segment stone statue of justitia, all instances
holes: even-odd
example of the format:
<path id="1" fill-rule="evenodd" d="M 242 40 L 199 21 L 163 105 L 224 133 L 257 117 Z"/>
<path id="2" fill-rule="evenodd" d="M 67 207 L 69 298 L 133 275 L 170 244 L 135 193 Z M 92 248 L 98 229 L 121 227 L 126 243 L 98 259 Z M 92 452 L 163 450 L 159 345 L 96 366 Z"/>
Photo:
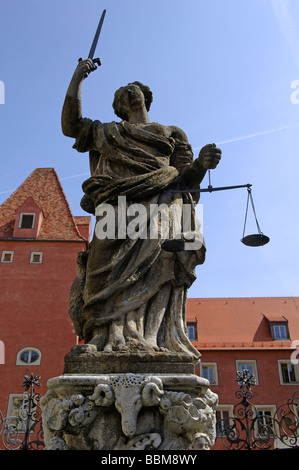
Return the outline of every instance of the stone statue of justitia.
<path id="1" fill-rule="evenodd" d="M 79 61 L 74 72 L 66 95 L 62 113 L 62 128 L 64 135 L 76 139 L 73 147 L 79 152 L 89 152 L 91 177 L 82 184 L 84 195 L 80 204 L 87 212 L 95 214 L 97 223 L 101 217 L 97 208 L 106 205 L 112 206 L 115 214 L 116 234 L 120 218 L 119 198 L 126 203 L 126 209 L 141 203 L 150 215 L 150 207 L 177 207 L 190 204 L 193 221 L 199 193 L 187 192 L 198 188 L 207 170 L 216 168 L 221 158 L 221 150 L 214 144 L 205 145 L 194 160 L 191 147 L 184 132 L 179 127 L 163 125 L 149 120 L 148 113 L 152 100 L 152 91 L 140 82 L 130 83 L 116 91 L 113 104 L 114 111 L 121 121 L 107 123 L 82 117 L 81 102 L 81 87 L 85 76 L 96 68 L 91 59 Z M 80 293 L 74 286 L 72 295 L 82 300 L 70 311 L 78 335 L 83 337 L 85 343 L 96 345 L 98 351 L 167 351 L 191 355 L 196 362 L 200 355 L 189 340 L 186 332 L 185 311 L 187 290 L 195 280 L 195 267 L 205 261 L 205 242 L 193 249 L 173 250 L 164 249 L 165 240 L 162 229 L 154 239 L 148 227 L 143 237 L 119 236 L 112 238 L 98 237 L 95 232 L 89 245 L 87 263 L 81 260 L 81 274 Z M 126 224 L 132 219 L 132 213 L 128 210 Z"/>

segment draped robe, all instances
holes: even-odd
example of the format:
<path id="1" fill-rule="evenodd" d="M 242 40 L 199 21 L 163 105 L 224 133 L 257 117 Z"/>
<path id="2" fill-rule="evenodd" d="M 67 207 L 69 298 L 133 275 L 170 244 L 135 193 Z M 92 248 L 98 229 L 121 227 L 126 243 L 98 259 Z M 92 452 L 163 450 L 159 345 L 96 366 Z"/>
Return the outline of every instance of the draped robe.
<path id="1" fill-rule="evenodd" d="M 89 246 L 86 270 L 86 279 L 83 292 L 82 332 L 85 342 L 96 343 L 99 350 L 104 350 L 109 340 L 109 330 L 113 324 L 121 324 L 126 349 L 152 349 L 154 344 L 160 349 L 180 353 L 191 354 L 196 361 L 200 355 L 190 342 L 186 334 L 185 311 L 187 290 L 195 279 L 195 266 L 204 262 L 205 252 L 204 243 L 199 249 L 176 252 L 169 252 L 162 249 L 163 237 L 151 239 L 148 232 L 148 237 L 100 239 L 95 233 Z M 87 211 L 95 213 L 96 208 L 103 204 L 111 204 L 115 211 L 116 235 L 118 226 L 119 196 L 125 197 L 127 206 L 141 202 L 148 210 L 151 204 L 165 204 L 169 206 L 175 201 L 181 207 L 183 203 L 192 204 L 192 218 L 195 218 L 194 202 L 190 193 L 176 193 L 175 190 L 186 189 L 180 174 L 181 170 L 192 162 L 193 156 L 191 148 L 183 131 L 171 133 L 165 127 L 155 123 L 140 125 L 121 122 L 103 123 L 84 118 L 74 146 L 78 152 L 89 152 L 91 177 L 83 183 L 84 196 L 80 205 Z"/>

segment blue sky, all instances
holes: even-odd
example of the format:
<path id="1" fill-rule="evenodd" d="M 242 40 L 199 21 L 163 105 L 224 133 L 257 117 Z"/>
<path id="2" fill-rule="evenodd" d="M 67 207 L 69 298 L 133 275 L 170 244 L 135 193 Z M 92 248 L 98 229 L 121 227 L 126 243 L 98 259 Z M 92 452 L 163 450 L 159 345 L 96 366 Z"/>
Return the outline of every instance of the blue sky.
<path id="1" fill-rule="evenodd" d="M 1 137 L 0 141 L 1 171 L 0 204 L 38 167 L 54 167 L 58 174 L 74 215 L 85 215 L 79 205 L 82 194 L 81 184 L 89 175 L 88 156 L 72 149 L 72 140 L 62 135 L 60 124 L 61 109 L 68 84 L 79 57 L 87 56 L 102 11 L 105 7 L 107 12 L 97 51 L 103 65 L 83 83 L 83 115 L 106 122 L 117 120 L 112 108 L 113 94 L 118 87 L 136 79 L 150 86 L 155 96 L 149 115 L 150 120 L 181 127 L 187 135 L 196 156 L 203 145 L 214 142 L 222 148 L 223 156 L 219 167 L 211 173 L 212 186 L 223 186 L 251 183 L 256 211 L 261 230 L 271 238 L 270 244 L 257 248 L 247 247 L 241 243 L 247 196 L 246 188 L 202 194 L 204 234 L 208 250 L 205 264 L 197 269 L 197 279 L 189 291 L 189 297 L 298 296 L 298 234 L 299 105 L 293 84 L 299 88 L 299 0 L 108 0 L 50 0 L 1 0 L 0 5 L 0 42 L 1 46 L 0 79 L 5 88 L 0 107 Z M 247 221 L 247 233 L 257 232 L 252 216 Z M 208 186 L 207 177 L 202 184 Z"/>

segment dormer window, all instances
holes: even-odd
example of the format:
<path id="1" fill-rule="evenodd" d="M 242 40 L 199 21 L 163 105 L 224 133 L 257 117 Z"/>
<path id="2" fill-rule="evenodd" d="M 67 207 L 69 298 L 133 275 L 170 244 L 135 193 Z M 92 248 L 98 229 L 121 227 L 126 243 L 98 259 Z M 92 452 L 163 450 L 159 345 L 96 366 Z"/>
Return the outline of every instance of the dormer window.
<path id="1" fill-rule="evenodd" d="M 286 340 L 290 339 L 289 337 L 288 326 L 287 322 L 278 323 L 272 322 L 271 324 L 270 322 L 270 327 L 272 335 L 273 340 Z"/>
<path id="2" fill-rule="evenodd" d="M 290 338 L 288 326 L 288 322 L 286 319 L 282 319 L 285 321 L 269 321 L 269 325 L 272 338 L 272 340 L 276 341 L 277 340 L 283 341 L 290 340 Z"/>
<path id="3" fill-rule="evenodd" d="M 33 239 L 37 238 L 43 219 L 43 215 L 42 211 L 35 202 L 31 196 L 16 210 L 15 222 L 13 232 L 13 238 L 29 239 Z"/>
<path id="4" fill-rule="evenodd" d="M 33 213 L 22 213 L 20 214 L 19 223 L 19 228 L 24 229 L 30 229 L 34 228 L 35 216 L 37 214 Z"/>
<path id="5" fill-rule="evenodd" d="M 282 315 L 270 314 L 264 317 L 267 319 L 271 335 L 273 341 L 286 341 L 290 340 L 290 335 L 288 326 L 288 322 L 287 318 Z"/>
<path id="6" fill-rule="evenodd" d="M 197 339 L 197 323 L 195 322 L 187 322 L 187 330 L 188 338 L 192 341 L 196 341 Z"/>

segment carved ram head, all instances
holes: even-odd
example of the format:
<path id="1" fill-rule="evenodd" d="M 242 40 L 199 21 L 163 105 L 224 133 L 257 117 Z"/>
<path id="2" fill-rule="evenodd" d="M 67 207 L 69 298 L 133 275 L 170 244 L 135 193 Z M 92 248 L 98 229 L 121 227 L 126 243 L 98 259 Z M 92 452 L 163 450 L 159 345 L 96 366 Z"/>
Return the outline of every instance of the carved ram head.
<path id="1" fill-rule="evenodd" d="M 122 432 L 128 437 L 133 437 L 136 431 L 137 423 L 137 419 L 139 412 L 143 406 L 154 406 L 159 404 L 164 393 L 162 381 L 156 377 L 143 377 L 136 380 L 134 375 L 130 381 L 130 374 L 127 374 L 126 380 L 120 377 L 108 383 L 103 383 L 99 384 L 95 387 L 93 395 L 88 398 L 94 402 L 96 406 L 109 406 L 114 404 L 121 416 Z"/>

